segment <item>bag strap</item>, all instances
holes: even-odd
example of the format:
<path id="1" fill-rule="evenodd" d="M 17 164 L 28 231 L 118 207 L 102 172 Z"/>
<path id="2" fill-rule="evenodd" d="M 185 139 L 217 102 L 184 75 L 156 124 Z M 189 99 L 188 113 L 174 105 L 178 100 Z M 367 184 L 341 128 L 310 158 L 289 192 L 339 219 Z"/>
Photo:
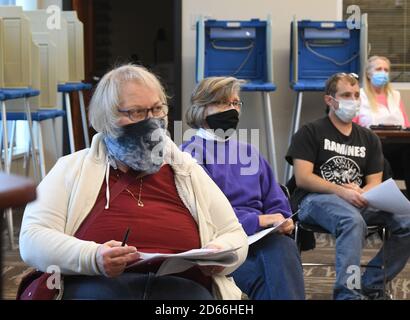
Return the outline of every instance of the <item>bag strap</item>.
<path id="1" fill-rule="evenodd" d="M 145 173 L 141 173 L 137 175 L 134 174 L 124 173 L 114 185 L 110 191 L 110 201 L 112 201 L 134 181 L 146 175 Z M 91 220 L 85 219 L 82 223 L 86 222 L 90 224 L 94 223 L 98 216 L 104 211 L 106 203 L 106 197 L 101 197 L 92 210 L 95 212 L 91 218 Z M 76 232 L 75 237 L 82 238 L 83 234 L 86 231 L 82 229 L 82 224 L 77 230 L 83 230 L 83 232 Z"/>

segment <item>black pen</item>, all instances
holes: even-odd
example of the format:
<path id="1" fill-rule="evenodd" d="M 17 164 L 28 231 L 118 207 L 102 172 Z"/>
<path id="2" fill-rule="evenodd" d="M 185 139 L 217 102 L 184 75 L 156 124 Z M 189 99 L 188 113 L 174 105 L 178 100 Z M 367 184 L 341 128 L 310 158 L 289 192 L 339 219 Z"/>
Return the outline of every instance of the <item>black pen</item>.
<path id="1" fill-rule="evenodd" d="M 125 246 L 127 240 L 129 235 L 130 229 L 131 228 L 127 228 L 124 238 L 122 242 L 121 246 Z"/>

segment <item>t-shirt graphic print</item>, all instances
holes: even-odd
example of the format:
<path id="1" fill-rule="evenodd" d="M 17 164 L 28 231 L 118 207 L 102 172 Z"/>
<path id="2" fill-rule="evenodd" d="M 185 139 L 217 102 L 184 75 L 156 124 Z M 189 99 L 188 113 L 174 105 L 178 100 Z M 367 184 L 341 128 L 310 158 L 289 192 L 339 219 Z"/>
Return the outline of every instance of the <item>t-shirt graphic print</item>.
<path id="1" fill-rule="evenodd" d="M 374 174 L 383 171 L 383 157 L 379 138 L 370 130 L 359 126 L 353 123 L 351 133 L 347 136 L 341 133 L 333 124 L 328 116 L 305 125 L 292 137 L 292 141 L 286 156 L 286 160 L 292 164 L 294 159 L 304 160 L 313 163 L 313 173 L 328 181 L 339 185 L 344 184 L 354 183 L 362 187 L 365 183 L 365 179 L 367 175 Z M 297 188 L 293 197 L 299 202 L 309 192 L 305 190 Z"/>
<path id="2" fill-rule="evenodd" d="M 324 180 L 338 184 L 348 184 L 354 182 L 360 186 L 362 183 L 362 175 L 360 171 L 360 167 L 358 165 L 354 160 L 347 158 L 343 156 L 334 156 L 325 163 L 320 166 L 321 175 Z"/>

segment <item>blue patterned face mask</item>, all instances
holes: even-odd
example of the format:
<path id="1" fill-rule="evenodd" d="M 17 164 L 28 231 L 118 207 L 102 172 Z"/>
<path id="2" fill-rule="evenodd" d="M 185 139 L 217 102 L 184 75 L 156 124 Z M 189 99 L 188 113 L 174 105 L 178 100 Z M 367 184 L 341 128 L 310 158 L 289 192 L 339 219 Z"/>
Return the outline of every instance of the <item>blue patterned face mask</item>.
<path id="1" fill-rule="evenodd" d="M 162 119 L 154 118 L 150 118 L 139 122 L 122 127 L 122 132 L 118 138 L 114 138 L 107 136 L 104 137 L 104 141 L 109 155 L 125 164 L 134 170 L 143 172 L 150 174 L 158 172 L 163 162 L 164 155 L 165 135 L 165 121 Z"/>
<path id="2" fill-rule="evenodd" d="M 372 74 L 371 79 L 370 79 L 372 84 L 376 87 L 382 87 L 386 85 L 389 81 L 389 75 L 387 72 L 383 71 L 377 71 Z"/>

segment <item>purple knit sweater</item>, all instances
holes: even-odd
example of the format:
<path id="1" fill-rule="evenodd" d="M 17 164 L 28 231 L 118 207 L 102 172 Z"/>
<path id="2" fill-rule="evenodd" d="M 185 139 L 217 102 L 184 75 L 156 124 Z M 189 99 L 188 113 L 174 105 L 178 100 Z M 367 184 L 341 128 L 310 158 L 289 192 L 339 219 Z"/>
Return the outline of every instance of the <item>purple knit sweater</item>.
<path id="1" fill-rule="evenodd" d="M 285 217 L 289 217 L 291 213 L 289 202 L 276 181 L 272 171 L 268 163 L 253 146 L 232 139 L 222 142 L 206 140 L 196 135 L 181 146 L 182 150 L 191 154 L 205 170 L 227 197 L 246 233 L 251 235 L 261 230 L 258 216 L 261 214 L 278 213 L 282 213 Z"/>

